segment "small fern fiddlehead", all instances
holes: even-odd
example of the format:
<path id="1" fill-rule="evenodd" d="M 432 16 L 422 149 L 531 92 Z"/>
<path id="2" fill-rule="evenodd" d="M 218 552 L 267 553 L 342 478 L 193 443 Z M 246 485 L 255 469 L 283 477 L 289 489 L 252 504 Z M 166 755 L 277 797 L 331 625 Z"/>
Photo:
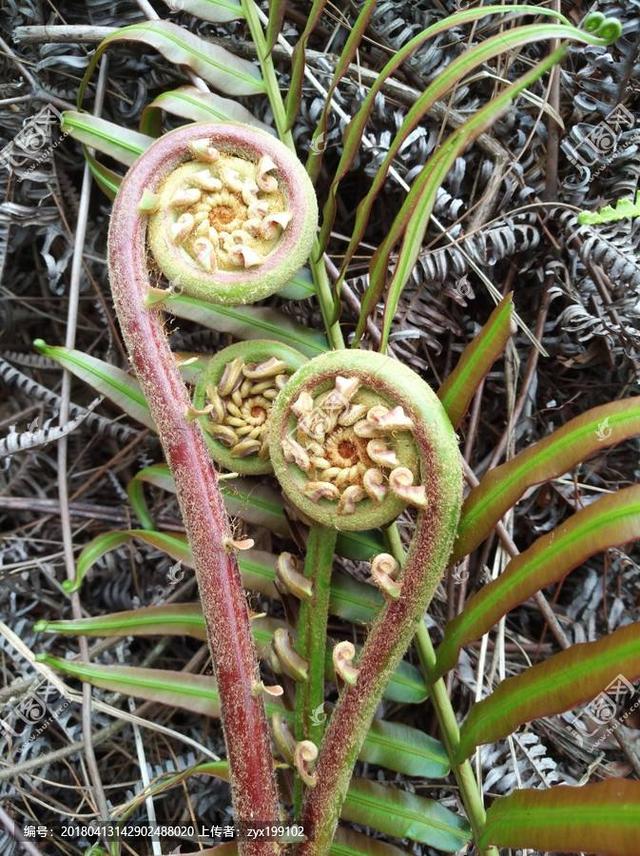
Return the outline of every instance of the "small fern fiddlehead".
<path id="1" fill-rule="evenodd" d="M 306 358 L 296 350 L 278 342 L 266 340 L 253 340 L 234 344 L 218 352 L 209 362 L 197 383 L 194 398 L 194 415 L 199 416 L 209 451 L 215 462 L 229 470 L 245 475 L 256 475 L 272 472 L 267 442 L 270 413 L 276 396 L 294 371 L 306 362 Z"/>
<path id="2" fill-rule="evenodd" d="M 296 371 L 276 399 L 271 415 L 270 451 L 275 473 L 288 499 L 312 521 L 337 529 L 359 530 L 390 523 L 407 505 L 418 508 L 416 527 L 404 569 L 388 566 L 389 557 L 374 559 L 373 578 L 385 594 L 386 606 L 371 628 L 357 664 L 343 649 L 335 651 L 334 663 L 345 684 L 325 735 L 315 770 L 315 786 L 308 791 L 302 817 L 311 832 L 299 853 L 317 856 L 328 851 L 356 759 L 386 683 L 408 645 L 446 567 L 455 536 L 462 495 L 462 474 L 455 433 L 439 401 L 429 387 L 410 369 L 382 354 L 354 350 L 331 352 L 315 358 Z"/>

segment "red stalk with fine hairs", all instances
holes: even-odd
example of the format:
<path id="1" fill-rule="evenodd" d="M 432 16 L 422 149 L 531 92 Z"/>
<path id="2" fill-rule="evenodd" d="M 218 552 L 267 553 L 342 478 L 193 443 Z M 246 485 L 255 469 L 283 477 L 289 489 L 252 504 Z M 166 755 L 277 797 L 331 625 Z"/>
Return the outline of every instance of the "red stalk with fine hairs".
<path id="1" fill-rule="evenodd" d="M 225 551 L 224 541 L 231 536 L 228 519 L 218 487 L 216 473 L 209 457 L 198 424 L 186 418 L 190 400 L 165 336 L 161 309 L 147 307 L 144 300 L 150 286 L 147 264 L 146 217 L 137 210 L 144 191 L 154 192 L 166 174 L 187 158 L 187 142 L 214 132 L 215 126 L 189 126 L 156 141 L 134 164 L 123 181 L 114 204 L 109 233 L 109 272 L 115 307 L 130 358 L 149 405 L 174 479 L 193 558 L 220 698 L 236 821 L 278 822 L 278 799 L 268 727 L 262 696 L 251 693 L 260 678 L 251 632 L 247 605 L 235 556 Z M 242 854 L 276 854 L 280 849 L 275 842 L 244 842 L 240 843 Z"/>

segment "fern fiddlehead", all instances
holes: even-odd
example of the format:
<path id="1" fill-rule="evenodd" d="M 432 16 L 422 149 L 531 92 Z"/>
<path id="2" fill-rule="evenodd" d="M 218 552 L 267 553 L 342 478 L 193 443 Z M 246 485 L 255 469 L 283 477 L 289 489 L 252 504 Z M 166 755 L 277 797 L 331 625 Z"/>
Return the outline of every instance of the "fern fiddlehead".
<path id="1" fill-rule="evenodd" d="M 185 144 L 172 145 L 185 137 L 183 128 L 163 136 L 167 156 L 159 167 L 160 182 L 141 199 L 142 209 L 149 214 L 148 238 L 151 251 L 160 269 L 173 286 L 192 296 L 222 304 L 245 304 L 270 296 L 289 281 L 307 259 L 314 239 L 317 220 L 317 206 L 313 187 L 302 165 L 287 147 L 269 134 L 248 126 L 236 125 L 200 126 L 191 129 Z"/>
<path id="2" fill-rule="evenodd" d="M 386 606 L 372 626 L 358 663 L 354 663 L 350 643 L 339 643 L 334 652 L 334 664 L 344 686 L 327 729 L 303 810 L 308 839 L 298 851 L 305 856 L 320 856 L 328 851 L 354 764 L 388 678 L 408 646 L 448 562 L 455 535 L 462 495 L 462 475 L 455 433 L 436 395 L 412 370 L 377 352 L 337 351 L 318 356 L 296 371 L 276 399 L 271 413 L 270 452 L 275 473 L 290 502 L 316 523 L 335 529 L 359 530 L 390 523 L 407 505 L 418 509 L 416 528 L 402 574 L 389 556 L 376 557 L 371 576 L 385 596 Z"/>
<path id="3" fill-rule="evenodd" d="M 304 356 L 292 348 L 277 342 L 266 340 L 251 340 L 231 345 L 218 352 L 210 361 L 197 382 L 194 398 L 194 415 L 199 416 L 209 451 L 214 461 L 229 470 L 244 475 L 257 475 L 272 472 L 267 443 L 270 412 L 278 392 L 287 382 L 290 375 L 307 360 Z"/>
<path id="4" fill-rule="evenodd" d="M 150 249 L 164 274 L 185 291 L 218 302 L 250 302 L 276 290 L 302 262 L 315 227 L 316 201 L 299 179 L 301 167 L 287 149 L 267 135 L 240 126 L 190 125 L 161 137 L 132 166 L 123 181 L 114 204 L 109 231 L 109 272 L 115 307 L 130 358 L 148 402 L 174 479 L 194 562 L 220 697 L 236 821 L 277 821 L 279 808 L 267 722 L 245 595 L 242 588 L 231 531 L 202 433 L 164 332 L 159 291 L 151 286 L 147 247 L 147 220 L 150 216 Z M 235 214 L 248 215 L 252 204 L 262 218 L 253 231 L 248 222 L 243 236 L 235 236 Z M 276 842 L 242 842 L 241 853 L 268 854 L 279 852 Z M 293 215 L 288 222 L 275 216 L 286 209 Z M 228 188 L 222 193 L 216 185 L 226 179 Z M 269 207 L 260 206 L 263 189 Z M 249 250 L 261 255 L 257 264 Z"/>

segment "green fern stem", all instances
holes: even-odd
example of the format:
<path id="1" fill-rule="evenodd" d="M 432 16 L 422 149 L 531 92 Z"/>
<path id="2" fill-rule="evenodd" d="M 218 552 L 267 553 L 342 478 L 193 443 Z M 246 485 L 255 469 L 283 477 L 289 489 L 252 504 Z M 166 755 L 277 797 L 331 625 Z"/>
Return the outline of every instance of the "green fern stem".
<path id="1" fill-rule="evenodd" d="M 414 372 L 391 358 L 372 352 L 340 350 L 317 357 L 297 371 L 277 397 L 271 415 L 270 452 L 275 474 L 291 503 L 306 516 L 331 529 L 363 530 L 390 523 L 409 504 L 419 508 L 415 533 L 402 574 L 396 580 L 391 573 L 376 577 L 388 601 L 372 626 L 357 665 L 349 662 L 355 652 L 347 650 L 352 643 L 339 643 L 333 651 L 334 667 L 344 687 L 323 739 L 314 776 L 317 783 L 307 792 L 302 815 L 310 836 L 298 851 L 305 856 L 319 856 L 328 852 L 356 760 L 386 684 L 413 637 L 448 562 L 458 522 L 462 489 L 462 475 L 455 433 L 436 395 Z M 306 451 L 317 453 L 311 462 Z M 324 459 L 316 445 L 323 445 Z"/>
<path id="2" fill-rule="evenodd" d="M 280 140 L 295 153 L 295 146 L 292 134 L 288 126 L 285 107 L 279 87 L 272 58 L 258 14 L 254 0 L 242 0 L 243 13 L 247 22 L 256 48 L 269 101 Z M 317 238 L 312 248 L 309 261 L 316 293 L 328 339 L 333 348 L 343 348 L 345 344 L 340 324 L 335 320 L 334 300 L 326 269 Z"/>
<path id="3" fill-rule="evenodd" d="M 442 737 L 449 759 L 454 759 L 461 739 L 456 717 L 443 678 L 434 680 L 433 676 L 436 664 L 436 656 L 428 630 L 423 621 L 419 621 L 414 641 L 417 649 L 424 677 L 429 690 L 429 697 L 434 708 Z M 472 829 L 474 841 L 479 841 L 485 826 L 486 816 L 481 792 L 470 763 L 468 760 L 460 764 L 452 764 L 452 770 L 458 784 L 462 801 Z M 403 565 L 406 559 L 406 554 L 396 525 L 392 524 L 386 531 L 387 542 L 390 550 L 399 564 Z M 497 848 L 488 847 L 481 850 L 482 856 L 498 856 Z"/>
<path id="4" fill-rule="evenodd" d="M 337 531 L 320 526 L 311 526 L 307 540 L 303 575 L 311 582 L 312 592 L 310 599 L 302 599 L 297 624 L 296 651 L 308 662 L 308 680 L 296 682 L 294 733 L 296 741 L 309 740 L 319 746 L 323 734 L 325 718 L 324 710 L 325 690 L 324 679 L 331 576 Z M 297 817 L 301 807 L 303 790 L 301 779 L 297 776 L 294 785 L 294 812 Z"/>

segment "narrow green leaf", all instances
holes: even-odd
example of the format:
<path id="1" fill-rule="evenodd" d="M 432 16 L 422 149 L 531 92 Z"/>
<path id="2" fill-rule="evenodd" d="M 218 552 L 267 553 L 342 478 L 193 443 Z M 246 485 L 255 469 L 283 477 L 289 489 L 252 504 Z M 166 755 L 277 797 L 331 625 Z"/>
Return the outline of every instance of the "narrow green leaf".
<path id="1" fill-rule="evenodd" d="M 143 468 L 127 483 L 127 492 L 130 503 L 143 529 L 155 529 L 155 523 L 148 506 L 144 492 L 144 483 L 150 484 L 171 493 L 176 493 L 175 482 L 167 464 L 159 464 Z"/>
<path id="2" fill-rule="evenodd" d="M 407 850 L 402 850 L 395 846 L 354 831 L 350 829 L 338 827 L 334 839 L 328 851 L 329 856 L 409 856 Z M 228 842 L 215 847 L 184 854 L 184 856 L 237 856 L 238 851 L 236 843 Z"/>
<path id="3" fill-rule="evenodd" d="M 437 652 L 436 678 L 453 667 L 461 648 L 489 631 L 503 616 L 533 595 L 537 591 L 563 579 L 566 574 L 600 551 L 640 538 L 640 486 L 632 486 L 591 504 L 571 517 L 548 534 L 540 538 L 528 549 L 510 561 L 502 575 L 481 589 L 468 600 L 462 613 L 447 625 L 443 640 Z"/>
<path id="4" fill-rule="evenodd" d="M 355 778 L 351 781 L 341 815 L 342 819 L 364 826 L 369 826 L 396 838 L 413 840 L 447 852 L 457 852 L 470 841 L 470 832 L 466 821 L 435 801 L 391 787 Z"/>
<path id="5" fill-rule="evenodd" d="M 282 506 L 282 499 L 280 493 L 263 479 L 242 478 L 220 482 L 220 487 L 228 513 L 233 517 L 237 517 L 250 524 L 263 526 L 275 534 L 282 536 L 289 536 L 289 527 Z"/>
<path id="6" fill-rule="evenodd" d="M 347 828 L 338 827 L 336 834 L 329 850 L 329 856 L 408 856 L 408 851 L 402 850 L 395 846 Z"/>
<path id="7" fill-rule="evenodd" d="M 286 7 L 286 0 L 270 0 L 269 5 L 269 13 L 266 34 L 266 42 L 267 52 L 270 53 L 275 45 L 282 28 Z"/>
<path id="8" fill-rule="evenodd" d="M 464 503 L 452 560 L 457 562 L 481 543 L 508 509 L 515 505 L 528 488 L 559 476 L 597 452 L 640 434 L 640 397 L 633 397 L 594 408 L 573 419 L 544 439 L 537 442 L 508 462 L 491 470 L 469 494 Z"/>
<path id="9" fill-rule="evenodd" d="M 331 101 L 337 87 L 341 80 L 346 76 L 349 66 L 354 58 L 371 20 L 377 4 L 377 0 L 365 0 L 360 9 L 336 64 L 331 83 L 324 101 L 324 106 L 317 124 L 310 144 L 306 167 L 307 171 L 315 185 L 320 173 L 326 142 L 329 116 L 332 108 Z"/>
<path id="10" fill-rule="evenodd" d="M 91 153 L 91 152 L 85 145 L 84 154 L 92 175 L 97 184 L 100 188 L 110 200 L 114 199 L 120 185 L 123 176 L 100 163 Z"/>
<path id="11" fill-rule="evenodd" d="M 132 164 L 148 147 L 153 142 L 153 138 L 84 112 L 68 110 L 62 113 L 61 126 L 62 131 L 85 145 L 103 153 L 128 166 Z"/>
<path id="12" fill-rule="evenodd" d="M 330 187 L 324 208 L 319 243 L 321 251 L 325 251 L 334 221 L 337 208 L 337 196 L 339 184 L 351 168 L 358 152 L 367 122 L 372 112 L 376 97 L 383 87 L 387 79 L 393 75 L 411 55 L 430 39 L 441 33 L 467 23 L 478 20 L 488 15 L 514 13 L 518 15 L 546 15 L 557 19 L 566 24 L 570 24 L 569 20 L 560 14 L 546 8 L 522 4 L 509 4 L 504 6 L 494 5 L 469 9 L 447 16 L 419 33 L 394 53 L 371 86 L 360 108 L 346 128 L 344 136 L 343 152 Z"/>
<path id="13" fill-rule="evenodd" d="M 107 553 L 131 540 L 139 540 L 168 554 L 188 567 L 192 567 L 192 557 L 186 537 L 182 534 L 140 529 L 127 529 L 103 533 L 88 543 L 79 555 L 76 565 L 76 578 L 63 582 L 63 588 L 69 592 L 78 590 L 85 576 L 96 561 Z M 335 573 L 332 578 L 330 610 L 333 614 L 350 621 L 368 623 L 374 619 L 383 602 L 380 592 L 372 586 L 357 581 L 351 577 L 341 573 Z M 259 592 L 269 597 L 279 597 L 274 584 L 276 556 L 265 552 L 250 549 L 239 556 L 239 565 L 245 587 Z"/>
<path id="14" fill-rule="evenodd" d="M 384 541 L 380 532 L 372 530 L 361 532 L 341 532 L 338 536 L 336 548 L 336 552 L 343 557 L 351 559 L 355 561 L 370 561 L 377 555 L 385 550 Z"/>
<path id="15" fill-rule="evenodd" d="M 252 113 L 236 101 L 222 97 L 214 93 L 204 92 L 194 86 L 186 85 L 162 93 L 144 107 L 140 121 L 140 131 L 153 137 L 159 136 L 162 132 L 162 111 L 196 122 L 237 122 L 254 126 L 272 134 L 275 133 L 269 126 L 255 118 Z"/>
<path id="16" fill-rule="evenodd" d="M 295 121 L 298 111 L 302 94 L 302 88 L 306 59 L 305 52 L 308 40 L 311 34 L 316 26 L 327 3 L 327 0 L 314 0 L 308 14 L 306 24 L 298 40 L 295 45 L 291 60 L 291 77 L 285 104 L 286 114 L 287 131 L 291 129 Z"/>
<path id="17" fill-rule="evenodd" d="M 181 534 L 141 529 L 127 529 L 103 533 L 92 540 L 83 548 L 76 562 L 76 574 L 74 579 L 63 581 L 63 589 L 69 593 L 79 590 L 86 575 L 91 568 L 102 556 L 132 540 L 137 540 L 166 553 L 174 559 L 188 567 L 192 567 L 192 556 L 186 536 Z M 244 585 L 248 589 L 259 592 L 268 597 L 278 597 L 274 582 L 275 576 L 275 558 L 272 554 L 257 550 L 248 550 L 237 558 Z"/>
<path id="18" fill-rule="evenodd" d="M 248 522 L 263 525 L 275 534 L 285 536 L 289 535 L 289 527 L 283 508 L 282 500 L 279 493 L 260 481 L 245 478 L 236 480 L 221 482 L 220 486 L 228 512 Z M 141 470 L 129 483 L 127 490 L 131 504 L 144 529 L 155 529 L 155 524 L 149 512 L 143 493 L 143 483 L 148 483 L 175 494 L 175 484 L 166 464 L 158 464 Z M 339 534 L 336 548 L 339 555 L 358 561 L 369 561 L 376 555 L 384 551 L 384 542 L 379 532 L 345 532 Z"/>
<path id="19" fill-rule="evenodd" d="M 206 641 L 206 628 L 200 603 L 196 603 L 165 604 L 86 618 L 52 621 L 41 620 L 34 624 L 34 632 L 56 633 L 62 635 L 80 635 L 89 637 L 150 636 L 186 636 Z"/>
<path id="20" fill-rule="evenodd" d="M 310 272 L 306 267 L 297 272 L 297 273 L 289 283 L 279 290 L 278 295 L 286 299 L 295 300 L 301 300 L 310 298 L 315 296 L 316 292 Z"/>
<path id="21" fill-rule="evenodd" d="M 177 7 L 181 11 L 188 13 L 203 20 L 218 23 L 224 23 L 242 19 L 243 17 L 241 6 L 233 0 L 179 0 L 179 7 L 176 3 L 176 0 L 162 0 L 174 12 Z"/>
<path id="22" fill-rule="evenodd" d="M 544 790 L 532 789 L 518 790 L 494 801 L 487 814 L 486 824 L 478 842 L 480 849 L 492 844 L 502 848 L 534 849 L 540 852 L 597 853 L 603 856 L 638 856 L 640 840 L 640 781 L 613 778 L 579 787 L 559 785 Z"/>
<path id="23" fill-rule="evenodd" d="M 402 753 L 402 774 L 423 778 L 445 778 L 450 770 L 450 763 L 446 752 L 442 744 L 422 731 L 400 723 L 378 720 L 374 720 L 369 731 L 369 738 L 360 755 L 360 760 L 390 769 L 398 770 L 398 758 L 393 756 Z M 370 738 L 375 735 L 375 741 Z"/>
<path id="24" fill-rule="evenodd" d="M 455 428 L 459 426 L 480 383 L 489 372 L 493 364 L 503 352 L 512 332 L 513 296 L 510 292 L 498 305 L 478 334 L 464 350 L 457 364 L 438 391 L 438 395 L 451 422 Z"/>
<path id="25" fill-rule="evenodd" d="M 250 306 L 225 306 L 212 304 L 184 295 L 170 295 L 165 302 L 165 308 L 176 316 L 190 320 L 212 329 L 233 335 L 236 339 L 273 339 L 292 346 L 308 356 L 316 356 L 328 349 L 326 338 L 321 334 L 292 321 L 284 315 L 270 308 Z"/>
<path id="26" fill-rule="evenodd" d="M 415 179 L 403 204 L 390 229 L 372 257 L 369 272 L 370 281 L 368 289 L 364 297 L 356 331 L 356 341 L 361 337 L 366 325 L 366 319 L 384 292 L 392 251 L 397 242 L 402 238 L 402 243 L 393 272 L 384 311 L 380 349 L 385 350 L 392 322 L 403 290 L 410 276 L 421 249 L 424 237 L 439 189 L 456 159 L 478 136 L 492 125 L 507 109 L 521 92 L 537 80 L 564 57 L 567 49 L 562 46 L 532 68 L 469 118 L 443 142 Z"/>
<path id="27" fill-rule="evenodd" d="M 59 346 L 49 346 L 41 339 L 35 339 L 34 346 L 38 352 L 55 361 L 115 403 L 126 413 L 155 432 L 156 428 L 139 385 L 136 380 L 120 369 L 80 351 Z"/>
<path id="28" fill-rule="evenodd" d="M 504 680 L 491 695 L 473 706 L 461 729 L 457 760 L 461 761 L 468 757 L 478 745 L 494 742 L 510 734 L 521 725 L 532 720 L 569 710 L 593 698 L 621 676 L 631 683 L 640 676 L 640 622 L 626 626 L 595 642 L 578 644 L 528 669 L 523 674 Z"/>
<path id="29" fill-rule="evenodd" d="M 341 278 L 345 272 L 363 238 L 376 198 L 384 186 L 389 170 L 407 138 L 419 124 L 435 103 L 446 96 L 465 77 L 487 62 L 502 54 L 531 43 L 552 39 L 572 38 L 592 41 L 592 37 L 575 28 L 553 23 L 546 23 L 523 26 L 501 32 L 469 48 L 451 62 L 423 92 L 412 106 L 395 136 L 383 161 L 378 169 L 368 192 L 358 205 L 353 232 L 341 268 Z"/>
<path id="30" fill-rule="evenodd" d="M 113 43 L 127 42 L 141 43 L 155 49 L 174 65 L 186 65 L 206 81 L 225 93 L 231 95 L 250 95 L 264 92 L 264 85 L 258 70 L 254 65 L 168 21 L 154 20 L 126 26 L 107 36 L 97 47 L 91 58 L 79 87 L 77 101 L 78 108 L 82 107 L 87 86 L 102 55 Z"/>
<path id="31" fill-rule="evenodd" d="M 383 599 L 378 589 L 370 585 L 359 582 L 349 575 L 338 572 L 333 574 L 331 587 L 330 612 L 335 615 L 348 621 L 359 623 L 370 623 L 383 605 Z"/>
<path id="32" fill-rule="evenodd" d="M 384 698 L 399 704 L 420 704 L 428 698 L 428 690 L 421 672 L 418 668 L 405 660 L 402 660 L 395 669 L 384 691 Z M 332 659 L 328 656 L 326 665 L 328 678 L 334 676 Z M 356 659 L 359 655 L 360 646 L 356 646 Z"/>
<path id="33" fill-rule="evenodd" d="M 81 635 L 94 637 L 135 636 L 187 636 L 206 641 L 206 628 L 200 604 L 197 602 L 144 607 L 139 609 L 75 620 L 47 621 L 37 621 L 33 628 L 38 632 L 57 633 L 64 635 Z M 401 661 L 394 673 L 385 691 L 385 699 L 403 704 L 419 704 L 427 698 L 427 689 L 419 670 L 406 661 Z M 269 646 L 276 628 L 287 626 L 284 622 L 270 618 L 252 619 L 252 631 L 257 645 L 263 653 Z M 325 674 L 328 680 L 335 680 L 332 659 L 329 651 L 325 664 Z M 423 753 L 436 745 L 426 742 Z M 435 765 L 428 775 L 435 776 Z M 122 544 L 113 539 L 115 548 Z"/>
<path id="34" fill-rule="evenodd" d="M 229 514 L 251 524 L 264 526 L 274 533 L 283 537 L 289 535 L 289 527 L 282 508 L 282 500 L 280 494 L 268 484 L 258 479 L 243 478 L 223 481 L 219 485 Z M 146 530 L 155 526 L 144 497 L 143 487 L 145 483 L 153 485 L 171 493 L 175 493 L 175 483 L 167 465 L 161 464 L 145 468 L 136 474 L 127 485 L 127 491 L 132 507 Z"/>
<path id="35" fill-rule="evenodd" d="M 94 686 L 187 710 L 205 716 L 216 718 L 220 717 L 220 708 L 218 691 L 212 676 L 167 670 L 138 667 L 88 664 L 70 660 L 63 660 L 48 654 L 38 654 L 35 659 L 65 674 L 87 682 Z M 271 712 L 281 712 L 281 706 L 274 698 L 266 701 L 267 707 L 271 704 Z"/>
<path id="36" fill-rule="evenodd" d="M 150 668 L 88 664 L 57 658 L 47 654 L 39 654 L 36 659 L 62 672 L 88 682 L 95 686 L 176 707 L 213 718 L 220 717 L 219 697 L 214 678 L 208 675 L 196 675 L 184 672 Z M 378 721 L 368 733 L 359 758 L 363 761 L 378 764 L 399 773 L 428 777 L 433 770 L 439 775 L 446 765 L 446 757 L 443 747 L 436 741 L 416 729 L 400 727 L 393 723 Z M 290 722 L 293 718 L 293 712 L 284 708 L 280 699 L 265 697 L 267 714 L 280 713 Z"/>

